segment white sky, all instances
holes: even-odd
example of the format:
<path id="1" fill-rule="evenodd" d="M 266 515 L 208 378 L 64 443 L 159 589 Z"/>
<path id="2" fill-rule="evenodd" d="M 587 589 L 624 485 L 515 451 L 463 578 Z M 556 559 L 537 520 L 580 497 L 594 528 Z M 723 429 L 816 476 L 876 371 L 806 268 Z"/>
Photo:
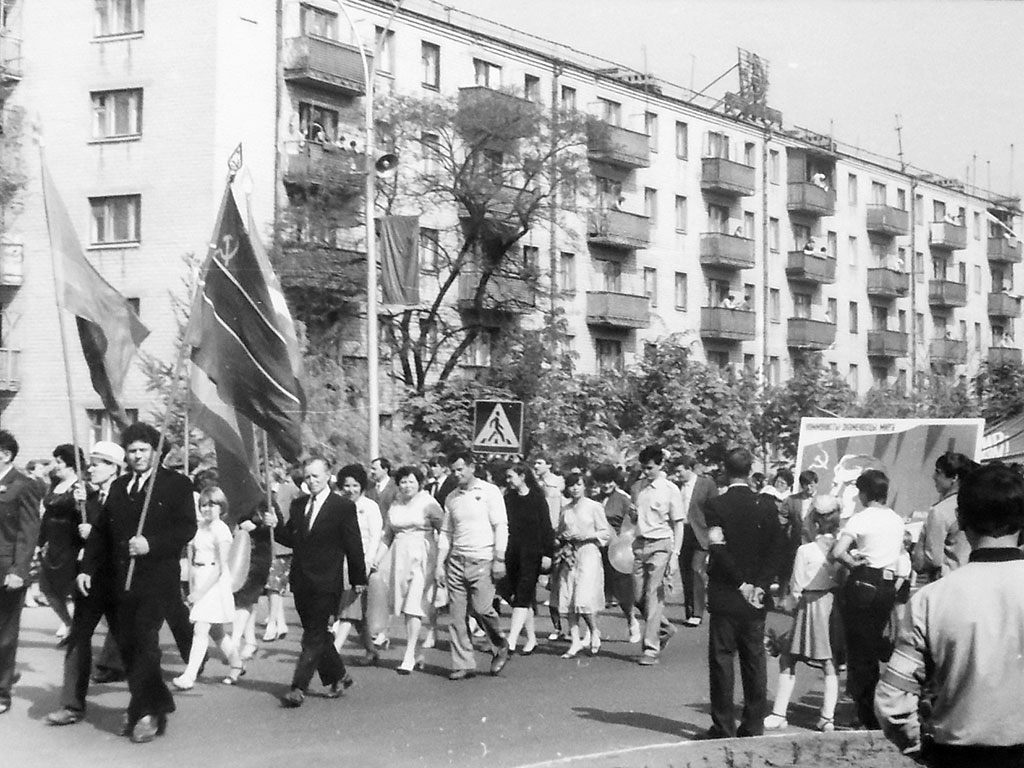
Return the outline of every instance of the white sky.
<path id="1" fill-rule="evenodd" d="M 640 70 L 646 69 L 656 77 L 699 90 L 735 64 L 737 46 L 753 51 L 770 61 L 769 105 L 783 112 L 785 123 L 833 134 L 836 139 L 893 158 L 897 157 L 896 113 L 901 118 L 905 159 L 913 165 L 1005 194 L 1024 187 L 1024 2 L 1013 0 L 444 0 L 445 4 Z M 734 72 L 708 91 L 716 98 L 739 85 Z M 1012 175 L 1010 144 L 1015 146 Z"/>

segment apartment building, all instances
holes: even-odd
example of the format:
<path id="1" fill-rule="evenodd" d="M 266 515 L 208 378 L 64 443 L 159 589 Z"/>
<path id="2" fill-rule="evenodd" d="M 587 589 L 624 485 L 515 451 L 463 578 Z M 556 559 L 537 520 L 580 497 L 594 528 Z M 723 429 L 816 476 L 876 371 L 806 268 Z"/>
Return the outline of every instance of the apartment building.
<path id="1" fill-rule="evenodd" d="M 345 0 L 348 19 L 334 0 L 197 2 L 184 15 L 168 2 L 54 0 L 45 7 L 8 1 L 0 62 L 6 109 L 23 108 L 43 135 L 46 159 L 94 265 L 124 294 L 137 299 L 143 320 L 153 331 L 143 350 L 166 361 L 173 359 L 177 329 L 171 293 L 187 293 L 186 253 L 204 253 L 223 187 L 228 155 L 241 140 L 247 165 L 235 186 L 268 234 L 304 184 L 351 174 L 360 158 L 365 86 L 356 38 L 383 37 L 375 81 L 377 92 L 453 97 L 465 89 L 512 93 L 548 108 L 576 108 L 607 123 L 607 138 L 586 152 L 592 177 L 587 210 L 568 217 L 568 228 L 535 227 L 519 244 L 523 263 L 539 266 L 539 279 L 514 289 L 535 296 L 515 318 L 535 324 L 550 295 L 564 311 L 582 372 L 629 366 L 647 345 L 674 334 L 701 360 L 762 371 L 768 382 L 783 382 L 803 354 L 816 351 L 860 393 L 879 383 L 909 386 L 914 370 L 971 375 L 984 360 L 1020 362 L 1015 265 L 1021 263 L 1021 243 L 1008 235 L 1020 218 L 1019 201 L 887 160 L 815 132 L 779 123 L 768 129 L 732 115 L 728 107 L 652 76 L 455 11 L 431 0 L 407 0 L 384 36 L 390 4 L 373 0 Z M 24 153 L 29 183 L 16 209 L 5 212 L 0 294 L 4 312 L 0 418 L 36 455 L 69 438 L 70 427 L 35 149 Z M 96 439 L 110 432 L 80 359 L 73 368 L 78 432 Z M 458 210 L 419 211 L 427 238 L 456 229 Z M 127 404 L 145 415 L 152 398 L 139 371 L 128 384 Z M 488 336 L 482 333 L 466 364 L 486 364 Z M 341 238 L 345 250 L 361 250 L 358 227 Z M 356 332 L 346 353 L 356 358 L 366 351 Z"/>

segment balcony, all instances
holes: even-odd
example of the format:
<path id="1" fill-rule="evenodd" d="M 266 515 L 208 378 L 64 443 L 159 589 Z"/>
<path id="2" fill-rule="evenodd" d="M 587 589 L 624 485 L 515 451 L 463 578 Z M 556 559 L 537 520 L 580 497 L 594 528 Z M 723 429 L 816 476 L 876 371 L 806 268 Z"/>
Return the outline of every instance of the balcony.
<path id="1" fill-rule="evenodd" d="M 895 298 L 904 296 L 909 291 L 910 283 L 910 275 L 904 272 L 884 267 L 877 267 L 867 269 L 867 292 L 869 296 L 888 298 Z"/>
<path id="2" fill-rule="evenodd" d="M 702 233 L 700 244 L 700 262 L 702 266 L 733 270 L 754 268 L 755 264 L 755 243 L 753 239 L 722 233 Z"/>
<path id="3" fill-rule="evenodd" d="M 286 292 L 294 292 L 292 298 L 304 305 L 313 303 L 311 294 L 322 292 L 330 293 L 332 302 L 340 303 L 361 301 L 365 299 L 366 274 L 366 253 L 361 251 L 306 244 L 285 244 L 274 258 L 273 266 Z"/>
<path id="4" fill-rule="evenodd" d="M 945 339 L 935 339 L 930 342 L 929 349 L 929 357 L 932 363 L 936 363 L 953 365 L 966 363 L 967 357 L 967 342 L 963 340 Z"/>
<path id="5" fill-rule="evenodd" d="M 535 294 L 534 285 L 528 280 L 518 275 L 500 274 L 491 274 L 484 289 L 481 310 L 514 314 L 529 312 L 535 307 Z M 458 302 L 460 311 L 468 311 L 476 308 L 476 296 L 482 275 L 479 269 L 472 267 L 460 271 Z"/>
<path id="6" fill-rule="evenodd" d="M 20 388 L 20 369 L 19 364 L 20 350 L 16 350 L 7 348 L 0 348 L 0 392 L 17 392 Z"/>
<path id="7" fill-rule="evenodd" d="M 594 135 L 588 138 L 588 158 L 592 161 L 599 162 L 629 170 L 650 167 L 650 139 L 648 135 L 605 123 L 600 123 Z"/>
<path id="8" fill-rule="evenodd" d="M 810 350 L 825 350 L 835 342 L 836 326 L 833 322 L 812 320 L 808 318 L 788 318 L 787 346 L 791 348 Z"/>
<path id="9" fill-rule="evenodd" d="M 352 195 L 358 195 L 363 192 L 365 175 L 365 154 L 348 151 L 333 144 L 300 140 L 285 142 L 282 157 L 282 175 L 284 183 L 299 186 L 321 186 L 337 192 L 345 191 Z"/>
<path id="10" fill-rule="evenodd" d="M 884 205 L 872 205 L 867 208 L 866 225 L 867 231 L 887 236 L 909 235 L 909 213 L 901 209 Z"/>
<path id="11" fill-rule="evenodd" d="M 993 367 L 1004 366 L 1020 366 L 1022 363 L 1022 353 L 1021 349 L 1008 347 L 990 347 L 988 350 L 988 364 Z"/>
<path id="12" fill-rule="evenodd" d="M 719 307 L 702 307 L 700 333 L 703 338 L 722 341 L 749 341 L 755 339 L 756 329 L 756 316 L 755 312 Z"/>
<path id="13" fill-rule="evenodd" d="M 1003 237 L 999 237 L 993 238 L 988 238 L 987 255 L 989 261 L 1014 264 L 1022 262 L 1022 249 L 1021 242 L 1017 240 Z"/>
<path id="14" fill-rule="evenodd" d="M 284 79 L 288 82 L 348 96 L 362 96 L 365 92 L 365 79 L 360 53 L 357 47 L 324 38 L 306 35 L 285 40 L 284 48 Z M 372 69 L 372 57 L 368 62 Z"/>
<path id="15" fill-rule="evenodd" d="M 613 248 L 630 250 L 647 247 L 650 242 L 650 224 L 649 217 L 608 208 L 601 208 L 590 212 L 588 219 L 587 239 L 589 243 Z"/>
<path id="16" fill-rule="evenodd" d="M 802 251 L 790 251 L 788 255 L 786 273 L 789 280 L 796 282 L 801 282 L 815 284 L 831 284 L 835 282 L 836 264 L 836 259 L 820 256 Z"/>
<path id="17" fill-rule="evenodd" d="M 593 325 L 632 329 L 647 328 L 650 324 L 649 300 L 647 296 L 603 291 L 588 291 L 586 295 L 586 320 L 588 324 Z"/>
<path id="18" fill-rule="evenodd" d="M 868 355 L 874 357 L 885 357 L 889 358 L 906 356 L 908 352 L 908 334 L 904 332 L 884 330 L 868 332 Z"/>
<path id="19" fill-rule="evenodd" d="M 23 279 L 23 265 L 24 257 L 22 244 L 4 242 L 0 242 L 0 287 L 17 287 L 22 285 Z"/>
<path id="20" fill-rule="evenodd" d="M 967 284 L 944 280 L 930 280 L 928 300 L 930 306 L 945 307 L 964 307 L 967 303 Z"/>
<path id="21" fill-rule="evenodd" d="M 540 105 L 510 93 L 482 86 L 469 86 L 458 89 L 458 108 L 455 115 L 455 126 L 460 135 L 474 143 L 482 141 L 489 147 L 509 151 L 517 140 L 535 135 L 537 120 L 541 110 Z"/>
<path id="22" fill-rule="evenodd" d="M 22 77 L 21 40 L 6 34 L 0 30 L 0 85 L 12 85 L 20 81 Z"/>
<path id="23" fill-rule="evenodd" d="M 702 169 L 701 186 L 702 190 L 733 196 L 749 196 L 755 192 L 755 168 L 722 158 L 709 157 L 702 159 Z"/>
<path id="24" fill-rule="evenodd" d="M 788 183 L 787 202 L 787 210 L 792 213 L 801 213 L 819 217 L 833 215 L 835 211 L 835 199 L 833 193 L 808 181 L 803 182 L 792 182 Z"/>
<path id="25" fill-rule="evenodd" d="M 929 244 L 933 249 L 948 250 L 964 250 L 967 246 L 967 230 L 966 226 L 944 222 L 931 222 L 929 233 Z"/>
<path id="26" fill-rule="evenodd" d="M 1017 318 L 1021 316 L 1021 307 L 1020 300 L 1006 293 L 1000 292 L 993 292 L 988 294 L 988 315 L 994 317 Z"/>

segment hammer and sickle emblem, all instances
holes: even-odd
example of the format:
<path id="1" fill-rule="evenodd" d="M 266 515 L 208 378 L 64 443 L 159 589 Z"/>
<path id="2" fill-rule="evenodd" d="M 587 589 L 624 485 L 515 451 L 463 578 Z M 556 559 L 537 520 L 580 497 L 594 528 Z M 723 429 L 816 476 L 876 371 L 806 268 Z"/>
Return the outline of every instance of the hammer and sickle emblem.
<path id="1" fill-rule="evenodd" d="M 216 249 L 215 253 L 226 266 L 230 264 L 230 262 L 238 252 L 238 246 L 233 236 L 229 234 L 222 236 L 222 245 Z"/>

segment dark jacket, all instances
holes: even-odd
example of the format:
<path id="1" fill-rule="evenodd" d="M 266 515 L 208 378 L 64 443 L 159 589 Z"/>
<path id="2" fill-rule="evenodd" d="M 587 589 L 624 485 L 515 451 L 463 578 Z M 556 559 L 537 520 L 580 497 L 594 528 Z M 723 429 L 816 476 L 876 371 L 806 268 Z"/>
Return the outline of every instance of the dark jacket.
<path id="1" fill-rule="evenodd" d="M 180 473 L 159 468 L 156 473 L 151 501 L 141 535 L 147 539 L 149 550 L 147 554 L 136 558 L 131 589 L 132 594 L 178 594 L 180 575 L 180 558 L 183 549 L 194 536 L 197 529 L 195 502 L 190 481 Z M 87 541 L 81 571 L 94 577 L 111 564 L 118 586 L 123 589 L 132 559 L 128 552 L 128 540 L 135 536 L 145 498 L 145 489 L 129 495 L 128 486 L 134 475 L 127 474 L 113 480 L 104 506 Z"/>
<path id="2" fill-rule="evenodd" d="M 718 496 L 718 490 L 713 479 L 702 475 L 697 477 L 694 486 L 687 511 L 686 526 L 684 530 L 684 537 L 693 539 L 696 546 L 703 550 L 708 550 L 708 526 L 706 520 L 706 507 L 709 500 Z"/>
<path id="3" fill-rule="evenodd" d="M 311 496 L 303 495 L 292 501 L 289 519 L 278 523 L 275 534 L 281 542 L 293 549 L 290 579 L 292 589 L 297 592 L 341 594 L 345 587 L 343 564 L 347 561 L 350 586 L 366 585 L 366 577 L 364 556 L 355 503 L 329 492 L 310 530 L 306 530 L 306 506 Z"/>
<path id="4" fill-rule="evenodd" d="M 706 513 L 708 528 L 721 527 L 725 544 L 711 544 L 708 571 L 708 606 L 710 612 L 752 618 L 762 614 L 770 607 L 769 588 L 778 571 L 784 545 L 776 504 L 771 498 L 759 496 L 747 486 L 731 486 L 723 495 L 707 500 Z M 739 585 L 748 583 L 765 590 L 765 607 L 757 610 L 747 602 L 739 591 Z"/>
<path id="5" fill-rule="evenodd" d="M 40 518 L 39 510 L 40 496 L 40 487 L 38 483 L 12 467 L 4 478 L 0 478 L 0 585 L 7 574 L 19 575 L 27 584 L 30 565 L 39 534 Z"/>

